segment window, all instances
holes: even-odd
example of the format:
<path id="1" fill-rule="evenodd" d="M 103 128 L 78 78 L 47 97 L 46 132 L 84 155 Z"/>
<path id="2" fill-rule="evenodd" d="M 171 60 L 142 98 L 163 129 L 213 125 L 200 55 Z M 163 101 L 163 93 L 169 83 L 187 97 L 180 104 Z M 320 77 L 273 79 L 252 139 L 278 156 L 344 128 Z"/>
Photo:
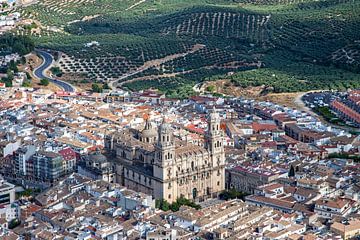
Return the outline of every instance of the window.
<path id="1" fill-rule="evenodd" d="M 195 187 L 192 191 L 193 198 L 194 200 L 197 196 L 197 190 Z"/>
<path id="2" fill-rule="evenodd" d="M 169 194 L 168 197 L 168 199 L 171 199 L 171 194 Z"/>
<path id="3" fill-rule="evenodd" d="M 220 186 L 220 181 L 218 181 L 217 184 L 217 186 Z"/>

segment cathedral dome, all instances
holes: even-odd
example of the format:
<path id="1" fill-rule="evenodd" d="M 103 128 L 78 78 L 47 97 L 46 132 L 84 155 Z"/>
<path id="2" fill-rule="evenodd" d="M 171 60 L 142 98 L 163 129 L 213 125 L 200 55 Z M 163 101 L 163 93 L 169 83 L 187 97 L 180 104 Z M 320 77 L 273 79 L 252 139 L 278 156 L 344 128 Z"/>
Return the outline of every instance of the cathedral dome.
<path id="1" fill-rule="evenodd" d="M 150 138 L 155 137 L 157 136 L 157 132 L 156 130 L 148 120 L 147 120 L 144 128 L 141 132 L 141 136 L 144 138 Z"/>
<path id="2" fill-rule="evenodd" d="M 145 138 L 148 137 L 156 137 L 157 135 L 157 131 L 154 129 L 145 129 L 141 132 L 141 136 Z"/>

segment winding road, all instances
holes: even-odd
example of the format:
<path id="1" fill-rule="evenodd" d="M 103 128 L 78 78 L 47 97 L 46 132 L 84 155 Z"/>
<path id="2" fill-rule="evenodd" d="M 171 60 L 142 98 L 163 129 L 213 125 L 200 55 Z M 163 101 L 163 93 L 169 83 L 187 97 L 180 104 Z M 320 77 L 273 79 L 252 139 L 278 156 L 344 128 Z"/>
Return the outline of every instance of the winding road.
<path id="1" fill-rule="evenodd" d="M 36 51 L 41 58 L 43 59 L 43 63 L 37 68 L 36 68 L 33 73 L 36 78 L 41 79 L 47 79 L 51 82 L 55 84 L 67 92 L 74 92 L 76 91 L 75 87 L 68 83 L 63 81 L 59 80 L 46 76 L 46 71 L 50 68 L 54 61 L 54 59 L 52 55 L 45 51 L 36 49 Z"/>

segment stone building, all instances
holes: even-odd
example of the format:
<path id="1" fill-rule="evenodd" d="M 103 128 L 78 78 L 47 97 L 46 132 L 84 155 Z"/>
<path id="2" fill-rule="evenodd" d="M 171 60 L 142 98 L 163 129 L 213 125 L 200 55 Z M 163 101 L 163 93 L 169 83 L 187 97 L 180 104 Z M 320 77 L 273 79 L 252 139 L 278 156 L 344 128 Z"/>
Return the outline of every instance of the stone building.
<path id="1" fill-rule="evenodd" d="M 116 163 L 117 181 L 127 187 L 136 191 L 140 191 L 151 195 L 157 199 L 164 199 L 169 202 L 173 202 L 181 196 L 195 201 L 202 201 L 208 198 L 216 197 L 225 187 L 225 158 L 223 142 L 223 133 L 220 127 L 220 117 L 214 110 L 208 117 L 208 130 L 205 136 L 205 146 L 198 146 L 179 139 L 174 136 L 172 126 L 164 120 L 162 124 L 156 129 L 147 119 L 144 129 L 140 131 L 133 129 L 127 129 L 106 138 L 106 148 L 116 155 Z"/>
<path id="2" fill-rule="evenodd" d="M 225 176 L 226 180 L 226 189 L 235 189 L 242 192 L 253 194 L 257 187 L 268 184 L 282 177 L 286 177 L 288 173 L 286 172 L 280 172 L 279 170 L 273 169 L 263 168 L 259 166 L 239 166 L 226 170 Z"/>
<path id="3" fill-rule="evenodd" d="M 102 180 L 111 183 L 113 183 L 115 179 L 115 174 L 113 166 L 103 154 L 97 149 L 96 151 L 82 157 L 82 158 L 78 165 L 78 170 L 77 168 L 78 173 L 82 175 L 90 178 L 96 180 Z"/>

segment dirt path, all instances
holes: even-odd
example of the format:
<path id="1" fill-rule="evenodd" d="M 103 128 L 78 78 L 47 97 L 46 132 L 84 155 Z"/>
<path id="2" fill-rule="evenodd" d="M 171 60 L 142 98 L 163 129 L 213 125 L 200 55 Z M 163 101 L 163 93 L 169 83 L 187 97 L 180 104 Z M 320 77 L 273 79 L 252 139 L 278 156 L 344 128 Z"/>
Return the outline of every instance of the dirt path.
<path id="1" fill-rule="evenodd" d="M 115 84 L 116 83 L 129 77 L 133 76 L 146 70 L 152 67 L 158 67 L 163 64 L 170 61 L 174 60 L 178 58 L 184 57 L 195 52 L 200 50 L 205 47 L 205 45 L 199 44 L 195 44 L 192 49 L 186 52 L 177 54 L 169 55 L 163 58 L 152 60 L 146 62 L 141 66 L 135 70 L 122 76 L 115 80 L 110 82 L 109 85 L 113 89 Z M 130 80 L 121 82 L 117 84 L 119 87 L 127 83 L 134 81 L 133 79 Z"/>
<path id="2" fill-rule="evenodd" d="M 137 2 L 126 9 L 126 11 L 130 10 L 135 7 L 147 1 L 145 0 L 139 0 L 141 1 Z"/>

